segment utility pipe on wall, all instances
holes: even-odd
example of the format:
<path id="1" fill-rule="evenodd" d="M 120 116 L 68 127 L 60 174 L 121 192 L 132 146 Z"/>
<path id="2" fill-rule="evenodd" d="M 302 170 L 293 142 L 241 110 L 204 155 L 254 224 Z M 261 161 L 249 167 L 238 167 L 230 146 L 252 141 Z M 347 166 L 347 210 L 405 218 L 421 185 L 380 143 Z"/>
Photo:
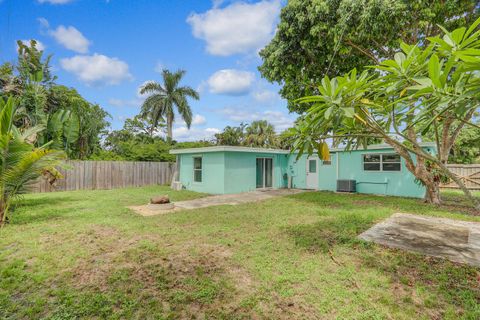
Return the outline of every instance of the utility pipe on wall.
<path id="1" fill-rule="evenodd" d="M 339 178 L 339 153 L 337 153 L 339 152 L 335 153 L 336 161 L 336 180 L 340 179 Z"/>

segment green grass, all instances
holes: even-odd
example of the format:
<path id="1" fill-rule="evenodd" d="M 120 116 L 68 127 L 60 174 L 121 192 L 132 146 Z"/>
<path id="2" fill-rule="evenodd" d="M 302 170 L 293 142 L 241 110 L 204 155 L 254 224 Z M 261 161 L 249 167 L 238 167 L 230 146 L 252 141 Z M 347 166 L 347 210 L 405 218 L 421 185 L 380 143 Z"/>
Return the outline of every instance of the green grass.
<path id="1" fill-rule="evenodd" d="M 28 195 L 16 209 L 9 224 L 0 231 L 0 319 L 126 319 L 168 319 L 187 318 L 228 319 L 270 318 L 431 319 L 479 319 L 480 315 L 479 269 L 442 260 L 385 248 L 358 240 L 356 235 L 395 212 L 406 212 L 467 220 L 480 221 L 466 206 L 467 202 L 458 191 L 445 193 L 446 205 L 441 207 L 428 206 L 419 200 L 361 195 L 346 195 L 323 192 L 307 193 L 239 206 L 219 206 L 152 217 L 137 216 L 125 206 L 145 204 L 150 196 L 167 193 L 175 201 L 204 196 L 191 192 L 173 192 L 164 186 L 104 191 L 89 191 Z"/>

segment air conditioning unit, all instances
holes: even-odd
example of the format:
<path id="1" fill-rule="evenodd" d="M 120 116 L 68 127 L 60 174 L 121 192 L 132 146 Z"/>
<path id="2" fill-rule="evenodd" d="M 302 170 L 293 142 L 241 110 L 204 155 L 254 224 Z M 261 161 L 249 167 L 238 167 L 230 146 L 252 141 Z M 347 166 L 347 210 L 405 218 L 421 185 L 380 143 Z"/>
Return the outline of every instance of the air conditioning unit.
<path id="1" fill-rule="evenodd" d="M 356 192 L 356 180 L 337 180 L 337 192 Z"/>

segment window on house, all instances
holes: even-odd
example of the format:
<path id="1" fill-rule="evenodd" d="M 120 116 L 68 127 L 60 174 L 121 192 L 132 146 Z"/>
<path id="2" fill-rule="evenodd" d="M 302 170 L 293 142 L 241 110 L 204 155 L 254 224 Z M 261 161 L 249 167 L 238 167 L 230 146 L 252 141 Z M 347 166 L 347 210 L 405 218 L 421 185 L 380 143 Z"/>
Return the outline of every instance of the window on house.
<path id="1" fill-rule="evenodd" d="M 317 165 L 317 160 L 315 159 L 311 159 L 313 160 L 309 160 L 309 173 L 316 173 Z"/>
<path id="2" fill-rule="evenodd" d="M 194 182 L 202 182 L 202 158 L 200 157 L 194 157 L 193 160 L 194 164 L 193 168 L 194 172 Z"/>
<path id="3" fill-rule="evenodd" d="M 331 165 L 332 164 L 331 160 L 325 160 L 321 163 L 323 163 L 323 165 Z"/>
<path id="4" fill-rule="evenodd" d="M 399 154 L 364 154 L 363 157 L 363 165 L 365 171 L 401 171 L 401 160 Z"/>
<path id="5" fill-rule="evenodd" d="M 385 154 L 383 155 L 382 156 L 382 170 L 385 171 L 400 171 L 401 169 L 401 160 L 399 155 L 397 154 Z"/>

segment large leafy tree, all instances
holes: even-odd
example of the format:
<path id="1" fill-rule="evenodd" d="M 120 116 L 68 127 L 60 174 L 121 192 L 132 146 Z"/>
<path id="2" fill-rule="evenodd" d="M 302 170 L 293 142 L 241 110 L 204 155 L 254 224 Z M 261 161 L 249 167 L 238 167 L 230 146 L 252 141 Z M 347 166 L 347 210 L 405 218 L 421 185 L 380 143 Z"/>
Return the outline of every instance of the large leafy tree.
<path id="1" fill-rule="evenodd" d="M 325 139 L 332 138 L 335 145 L 345 143 L 348 149 L 367 144 L 367 139 L 378 138 L 391 145 L 405 161 L 407 167 L 426 188 L 426 200 L 433 203 L 440 203 L 439 183 L 442 176 L 454 180 L 480 210 L 480 203 L 474 199 L 460 179 L 447 169 L 446 163 L 457 138 L 464 126 L 476 126 L 471 120 L 480 107 L 480 30 L 477 30 L 480 23 L 479 19 L 468 28 L 462 27 L 449 32 L 443 28 L 444 35 L 428 38 L 427 43 L 409 45 L 401 42 L 402 51 L 395 54 L 394 59 L 384 60 L 373 68 L 377 70 L 370 72 L 364 71 L 360 75 L 354 70 L 345 75 L 331 79 L 326 75 L 317 87 L 320 94 L 299 99 L 309 108 L 304 117 L 299 121 L 295 131 L 296 139 L 295 148 L 303 152 L 311 152 L 321 144 L 320 152 L 324 151 Z M 428 132 L 433 132 L 437 151 L 431 154 L 421 147 L 422 137 Z"/>
<path id="2" fill-rule="evenodd" d="M 30 184 L 46 172 L 55 172 L 54 167 L 62 157 L 62 153 L 48 149 L 48 145 L 38 147 L 34 147 L 29 141 L 30 136 L 42 130 L 42 127 L 34 127 L 22 131 L 15 127 L 14 123 L 14 115 L 16 107 L 14 100 L 11 98 L 5 101 L 0 97 L 0 227 L 4 226 L 12 201 L 28 191 Z"/>
<path id="3" fill-rule="evenodd" d="M 446 0 L 442 1 L 420 0 L 400 0 L 396 1 L 386 0 L 290 0 L 282 10 L 277 31 L 270 43 L 260 52 L 263 62 L 259 69 L 264 77 L 270 81 L 282 84 L 281 94 L 289 103 L 289 110 L 300 113 L 305 112 L 308 107 L 295 101 L 300 97 L 319 93 L 316 86 L 324 76 L 335 76 L 349 71 L 354 68 L 359 69 L 386 59 L 392 59 L 399 48 L 399 39 L 407 43 L 417 43 L 421 46 L 427 43 L 425 39 L 439 32 L 438 23 L 450 30 L 473 22 L 479 15 L 479 2 L 471 0 Z"/>
<path id="4" fill-rule="evenodd" d="M 71 159 L 85 159 L 100 147 L 100 141 L 110 123 L 105 119 L 110 115 L 99 106 L 88 102 L 75 90 L 55 83 L 56 77 L 52 75 L 49 64 L 51 56 L 44 58 L 42 51 L 38 50 L 36 42 L 32 41 L 28 44 L 18 41 L 18 60 L 15 65 L 7 63 L 0 66 L 0 96 L 7 97 L 12 96 L 16 98 L 18 106 L 16 110 L 14 122 L 19 129 L 26 129 L 40 126 L 43 130 L 28 138 L 38 146 L 52 140 L 50 147 L 57 149 L 64 150 Z"/>
<path id="5" fill-rule="evenodd" d="M 177 143 L 174 141 L 171 143 L 165 141 L 165 138 L 155 133 L 152 134 L 152 124 L 150 120 L 137 115 L 133 118 L 126 119 L 122 130 L 114 130 L 107 135 L 104 142 L 104 149 L 98 151 L 89 158 L 95 160 L 117 160 L 140 161 L 164 161 L 171 162 L 175 161 L 175 156 L 168 152 L 173 148 L 190 148 L 208 146 L 213 144 L 207 141 L 185 142 Z"/>
<path id="6" fill-rule="evenodd" d="M 135 134 L 142 134 L 147 135 L 152 138 L 155 136 L 160 134 L 165 128 L 165 124 L 163 122 L 157 123 L 155 126 L 150 116 L 151 115 L 138 115 L 132 118 L 125 119 L 124 129 Z"/>
<path id="7" fill-rule="evenodd" d="M 185 122 L 189 129 L 192 121 L 192 111 L 187 98 L 199 99 L 199 95 L 197 91 L 188 86 L 179 86 L 186 72 L 182 70 L 174 72 L 165 69 L 162 73 L 163 84 L 153 81 L 149 81 L 140 88 L 140 93 L 148 95 L 142 106 L 142 116 L 149 116 L 153 122 L 154 128 L 165 119 L 167 127 L 167 137 L 168 141 L 172 141 L 173 132 L 173 124 L 175 120 L 175 114 L 178 113 Z"/>

